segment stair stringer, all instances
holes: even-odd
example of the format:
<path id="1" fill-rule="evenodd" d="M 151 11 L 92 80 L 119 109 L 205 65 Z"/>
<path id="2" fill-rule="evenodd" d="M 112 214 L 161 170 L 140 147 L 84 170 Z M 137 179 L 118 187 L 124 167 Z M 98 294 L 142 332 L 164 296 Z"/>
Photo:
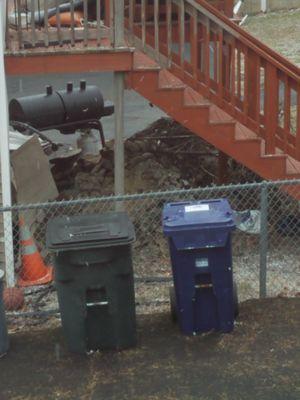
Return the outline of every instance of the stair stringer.
<path id="1" fill-rule="evenodd" d="M 162 110 L 175 120 L 218 149 L 227 154 L 238 162 L 244 165 L 265 179 L 270 180 L 274 180 L 289 179 L 286 169 L 287 156 L 282 154 L 274 155 L 266 155 L 262 154 L 263 142 L 261 138 L 257 137 L 249 139 L 238 139 L 235 134 L 238 123 L 241 129 L 241 124 L 232 119 L 222 122 L 217 123 L 210 121 L 209 114 L 209 108 L 213 105 L 206 101 L 202 104 L 194 105 L 187 105 L 184 101 L 184 93 L 188 86 L 183 83 L 173 87 L 169 85 L 164 87 L 160 78 L 160 74 L 165 70 L 155 67 L 146 68 L 144 65 L 141 69 L 137 67 L 130 72 L 128 78 L 128 83 L 131 88 L 136 91 L 150 102 Z M 293 179 L 299 176 L 293 175 Z"/>

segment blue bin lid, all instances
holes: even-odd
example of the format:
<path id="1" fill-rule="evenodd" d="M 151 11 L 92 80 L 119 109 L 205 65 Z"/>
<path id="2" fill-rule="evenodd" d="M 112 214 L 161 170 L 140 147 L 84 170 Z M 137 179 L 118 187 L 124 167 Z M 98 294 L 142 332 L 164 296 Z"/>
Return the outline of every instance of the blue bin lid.
<path id="1" fill-rule="evenodd" d="M 235 225 L 232 209 L 227 199 L 214 199 L 210 200 L 190 201 L 183 202 L 169 203 L 164 206 L 163 213 L 163 228 L 165 235 L 170 235 L 177 232 L 182 231 L 209 229 L 227 228 L 230 230 L 234 229 Z"/>

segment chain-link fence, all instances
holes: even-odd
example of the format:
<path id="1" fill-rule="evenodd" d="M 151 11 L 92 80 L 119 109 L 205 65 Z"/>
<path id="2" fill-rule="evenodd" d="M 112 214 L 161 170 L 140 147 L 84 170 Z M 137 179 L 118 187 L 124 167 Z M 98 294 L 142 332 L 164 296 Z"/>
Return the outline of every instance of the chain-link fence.
<path id="1" fill-rule="evenodd" d="M 172 280 L 168 246 L 162 232 L 162 209 L 164 204 L 171 202 L 221 198 L 227 198 L 234 211 L 237 227 L 233 235 L 233 262 L 234 274 L 238 287 L 240 301 L 261 296 L 294 296 L 300 293 L 300 181 L 286 181 L 282 182 L 267 182 L 229 186 L 220 186 L 196 189 L 131 195 L 120 197 L 111 197 L 95 198 L 39 204 L 17 206 L 0 210 L 5 218 L 11 218 L 13 223 L 13 250 L 10 254 L 13 260 L 6 256 L 6 265 L 13 265 L 16 273 L 16 280 L 21 279 L 30 281 L 31 277 L 26 275 L 34 268 L 34 258 L 31 258 L 31 266 L 24 268 L 27 247 L 36 244 L 38 252 L 47 266 L 52 264 L 52 254 L 46 249 L 45 236 L 48 221 L 55 217 L 66 215 L 81 215 L 113 211 L 121 205 L 128 213 L 135 226 L 137 240 L 134 245 L 133 254 L 137 304 L 145 311 L 145 307 L 152 312 L 154 308 L 168 307 L 168 291 Z M 28 296 L 38 293 L 33 299 L 27 301 L 26 311 L 34 312 L 55 309 L 57 305 L 53 285 L 26 289 Z M 4 241 L 9 239 L 9 232 L 4 231 Z"/>

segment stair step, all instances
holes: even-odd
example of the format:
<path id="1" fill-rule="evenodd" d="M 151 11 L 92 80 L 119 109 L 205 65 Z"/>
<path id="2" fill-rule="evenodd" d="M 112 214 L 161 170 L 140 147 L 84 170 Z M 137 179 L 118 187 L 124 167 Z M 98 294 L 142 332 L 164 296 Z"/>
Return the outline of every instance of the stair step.
<path id="1" fill-rule="evenodd" d="M 227 122 L 230 123 L 235 123 L 235 120 L 221 109 L 218 107 L 212 104 L 210 108 L 210 114 L 209 119 L 212 124 L 217 124 L 221 123 L 222 124 Z"/>
<path id="2" fill-rule="evenodd" d="M 202 106 L 209 107 L 210 105 L 210 103 L 200 94 L 191 88 L 190 87 L 186 87 L 184 93 L 184 105 L 190 107 L 198 107 Z"/>
<path id="3" fill-rule="evenodd" d="M 166 90 L 179 89 L 184 89 L 187 87 L 186 86 L 183 82 L 168 71 L 166 70 L 161 70 L 159 73 L 159 88 L 162 89 Z"/>
<path id="4" fill-rule="evenodd" d="M 133 59 L 133 69 L 137 71 L 140 70 L 159 70 L 161 69 L 157 62 L 154 60 L 150 58 L 143 53 L 139 52 L 134 52 Z"/>
<path id="5" fill-rule="evenodd" d="M 288 156 L 287 159 L 287 174 L 291 176 L 290 177 L 300 178 L 300 161 L 295 160 Z"/>
<path id="6" fill-rule="evenodd" d="M 235 136 L 236 140 L 240 140 L 240 141 L 244 140 L 255 139 L 259 139 L 257 135 L 249 129 L 241 124 L 239 123 L 236 124 Z"/>
<path id="7" fill-rule="evenodd" d="M 219 107 L 212 103 L 198 92 L 185 83 L 184 79 L 162 68 L 153 60 L 142 53 L 136 52 L 134 56 L 134 68 L 130 75 L 133 88 L 176 120 L 219 149 L 262 176 L 266 179 L 287 179 L 300 178 L 300 163 L 277 149 L 275 154 L 269 155 L 265 153 L 265 141 L 253 131 L 236 120 Z"/>

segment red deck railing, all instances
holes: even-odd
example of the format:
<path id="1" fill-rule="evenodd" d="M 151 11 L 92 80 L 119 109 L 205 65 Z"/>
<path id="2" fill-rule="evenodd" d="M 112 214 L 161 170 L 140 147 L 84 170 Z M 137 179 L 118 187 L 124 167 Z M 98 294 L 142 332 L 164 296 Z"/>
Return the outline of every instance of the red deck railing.
<path id="1" fill-rule="evenodd" d="M 300 161 L 300 69 L 237 26 L 210 4 L 203 0 L 152 0 L 153 8 L 149 13 L 148 1 L 142 0 L 139 8 L 134 6 L 135 1 L 129 0 L 126 24 L 129 39 L 133 45 L 138 46 L 145 52 L 155 58 L 162 66 L 166 66 L 192 87 L 197 90 L 265 140 L 265 150 L 267 154 L 275 154 L 279 150 Z"/>
<path id="2" fill-rule="evenodd" d="M 33 1 L 21 0 L 6 0 L 6 19 L 7 23 L 6 36 L 6 45 L 8 50 L 14 51 L 37 48 L 46 49 L 51 46 L 62 46 L 67 44 L 73 47 L 79 42 L 85 47 L 92 47 L 96 48 L 102 45 L 102 39 L 109 38 L 113 44 L 114 30 L 108 27 L 113 27 L 113 16 L 111 12 L 114 0 L 104 0 L 90 1 L 70 0 L 62 3 L 61 1 L 37 0 Z"/>

